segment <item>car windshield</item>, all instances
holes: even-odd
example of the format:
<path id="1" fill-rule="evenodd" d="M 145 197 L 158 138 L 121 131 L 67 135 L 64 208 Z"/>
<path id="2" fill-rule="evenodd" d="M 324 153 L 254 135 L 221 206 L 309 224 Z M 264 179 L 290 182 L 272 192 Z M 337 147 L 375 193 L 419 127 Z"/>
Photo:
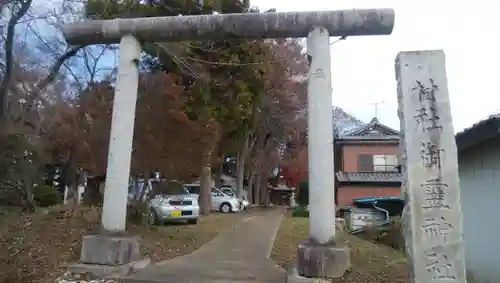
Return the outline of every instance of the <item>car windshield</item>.
<path id="1" fill-rule="evenodd" d="M 151 181 L 151 184 L 154 194 L 169 195 L 181 195 L 189 193 L 186 190 L 186 189 L 182 183 L 175 181 L 163 181 L 157 180 L 159 181 Z"/>
<path id="2" fill-rule="evenodd" d="M 227 195 L 232 196 L 234 197 L 235 195 L 231 188 L 225 187 L 224 187 L 221 189 L 223 193 Z"/>
<path id="3" fill-rule="evenodd" d="M 186 187 L 190 194 L 199 194 L 200 192 L 200 187 L 198 186 L 188 186 Z"/>

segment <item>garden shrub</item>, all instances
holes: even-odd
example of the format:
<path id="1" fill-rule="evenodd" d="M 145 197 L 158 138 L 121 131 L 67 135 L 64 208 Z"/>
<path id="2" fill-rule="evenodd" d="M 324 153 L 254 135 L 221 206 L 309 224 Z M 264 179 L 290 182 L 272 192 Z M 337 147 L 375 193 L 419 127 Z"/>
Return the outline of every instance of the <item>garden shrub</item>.
<path id="1" fill-rule="evenodd" d="M 308 181 L 301 181 L 298 186 L 298 195 L 296 201 L 300 206 L 305 206 L 309 205 L 309 188 Z"/>
<path id="2" fill-rule="evenodd" d="M 298 206 L 292 210 L 292 217 L 309 217 L 309 211 L 308 211 L 306 206 Z"/>
<path id="3" fill-rule="evenodd" d="M 361 238 L 388 246 L 400 251 L 404 251 L 405 248 L 403 235 L 401 229 L 401 219 L 398 217 L 394 217 L 388 225 L 382 226 L 372 226 L 365 228 L 362 232 L 358 234 Z"/>
<path id="4" fill-rule="evenodd" d="M 37 186 L 34 191 L 34 199 L 37 205 L 43 207 L 47 207 L 56 205 L 61 203 L 62 201 L 62 197 L 61 195 L 56 189 L 51 186 L 47 185 L 40 185 L 42 186 Z"/>

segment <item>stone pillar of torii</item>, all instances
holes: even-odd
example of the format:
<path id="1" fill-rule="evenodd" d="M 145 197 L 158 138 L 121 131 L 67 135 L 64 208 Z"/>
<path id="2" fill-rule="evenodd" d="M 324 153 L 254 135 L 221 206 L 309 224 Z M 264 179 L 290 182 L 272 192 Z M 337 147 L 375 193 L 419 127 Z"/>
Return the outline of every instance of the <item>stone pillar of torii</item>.
<path id="1" fill-rule="evenodd" d="M 111 128 L 102 220 L 103 234 L 84 236 L 81 261 L 94 264 L 127 264 L 137 259 L 137 239 L 121 235 L 125 230 L 128 186 L 139 73 L 140 42 L 152 41 L 157 42 L 187 41 L 194 40 L 288 38 L 307 37 L 307 51 L 310 61 L 308 84 L 308 132 L 310 215 L 309 238 L 298 246 L 298 274 L 305 277 L 324 277 L 333 278 L 342 276 L 349 265 L 349 251 L 345 245 L 336 241 L 335 234 L 334 155 L 333 144 L 331 65 L 329 38 L 392 34 L 395 16 L 393 9 L 364 9 L 354 10 L 304 12 L 279 12 L 159 17 L 86 21 L 63 26 L 63 33 L 69 45 L 120 43 L 118 77 L 116 85 Z"/>

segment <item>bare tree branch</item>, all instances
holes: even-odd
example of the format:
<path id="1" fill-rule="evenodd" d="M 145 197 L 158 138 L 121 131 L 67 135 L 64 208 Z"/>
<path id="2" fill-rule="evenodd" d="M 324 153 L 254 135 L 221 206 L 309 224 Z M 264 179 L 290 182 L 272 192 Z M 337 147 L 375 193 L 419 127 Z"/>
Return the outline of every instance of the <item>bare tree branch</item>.
<path id="1" fill-rule="evenodd" d="M 42 92 L 48 85 L 54 81 L 60 69 L 66 60 L 76 55 L 79 51 L 86 46 L 81 45 L 74 47 L 70 48 L 61 56 L 55 62 L 50 69 L 48 75 L 37 83 L 34 88 L 34 89 L 30 91 L 30 95 L 28 97 L 28 108 L 33 107 L 33 102 L 39 97 Z"/>
<path id="2" fill-rule="evenodd" d="M 20 1 L 21 5 L 17 12 L 13 12 L 11 17 L 7 25 L 7 34 L 6 39 L 4 44 L 5 48 L 5 71 L 2 80 L 0 84 L 0 127 L 4 128 L 8 115 L 8 91 L 12 75 L 13 69 L 13 52 L 14 42 L 15 28 L 19 21 L 28 11 L 32 4 L 32 0 L 26 0 L 24 1 Z"/>

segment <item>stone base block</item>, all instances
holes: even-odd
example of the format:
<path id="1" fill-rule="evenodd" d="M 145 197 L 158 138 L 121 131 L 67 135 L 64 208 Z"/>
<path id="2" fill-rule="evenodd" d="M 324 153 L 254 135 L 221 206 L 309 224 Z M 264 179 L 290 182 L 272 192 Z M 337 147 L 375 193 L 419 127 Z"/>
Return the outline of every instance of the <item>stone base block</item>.
<path id="1" fill-rule="evenodd" d="M 136 261 L 121 265 L 107 265 L 89 264 L 79 263 L 68 266 L 68 271 L 74 274 L 90 274 L 97 278 L 117 278 L 126 276 L 138 270 L 147 267 L 151 261 L 148 259 L 144 259 L 146 260 Z"/>
<path id="2" fill-rule="evenodd" d="M 138 237 L 123 236 L 100 234 L 94 235 L 87 235 L 83 237 L 82 250 L 81 249 L 80 263 L 91 264 L 117 266 L 124 265 L 136 261 L 140 259 L 140 242 Z"/>
<path id="3" fill-rule="evenodd" d="M 286 283 L 331 283 L 331 280 L 319 278 L 311 278 L 300 276 L 298 273 L 297 267 L 293 266 L 288 272 L 286 279 Z"/>
<path id="4" fill-rule="evenodd" d="M 298 245 L 297 263 L 298 275 L 303 277 L 318 278 L 341 278 L 350 266 L 350 251 L 346 245 L 333 244 L 329 245 L 320 245 L 308 242 L 304 242 Z"/>

